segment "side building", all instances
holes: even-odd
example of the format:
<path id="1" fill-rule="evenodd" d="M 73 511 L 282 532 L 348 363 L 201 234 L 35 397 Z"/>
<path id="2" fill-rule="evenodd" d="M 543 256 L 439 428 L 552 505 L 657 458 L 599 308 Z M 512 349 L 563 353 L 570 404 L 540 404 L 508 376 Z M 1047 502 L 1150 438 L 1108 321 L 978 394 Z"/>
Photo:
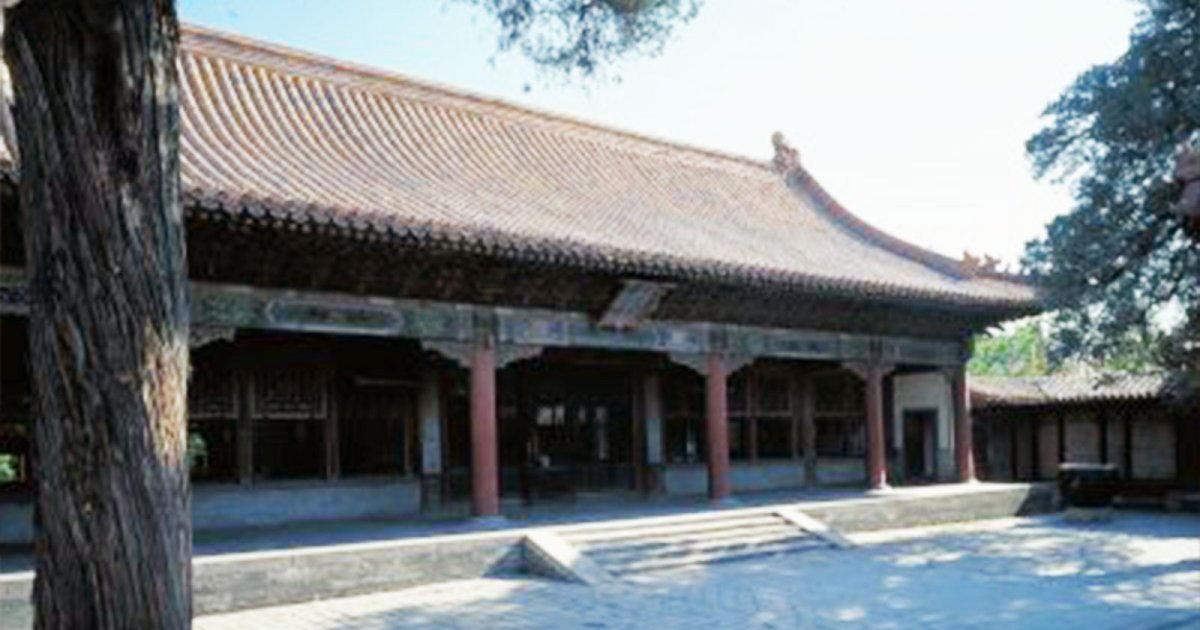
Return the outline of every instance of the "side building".
<path id="1" fill-rule="evenodd" d="M 1200 414 L 1173 399 L 1166 374 L 1099 373 L 1025 377 L 973 377 L 970 384 L 981 476 L 998 481 L 1035 481 L 1056 479 L 1060 463 L 1109 463 L 1117 467 L 1122 495 L 1131 499 L 1160 499 L 1172 492 L 1200 492 Z"/>
<path id="2" fill-rule="evenodd" d="M 181 55 L 182 165 L 193 303 L 190 419 L 196 529 L 316 519 L 462 514 L 489 517 L 543 500 L 706 494 L 717 501 L 739 492 L 838 484 L 878 488 L 890 483 L 973 478 L 964 367 L 973 333 L 1039 309 L 1035 291 L 1019 279 L 923 250 L 870 227 L 836 202 L 802 166 L 795 152 L 777 135 L 774 160 L 762 162 L 640 136 L 243 38 L 185 27 Z M 28 538 L 30 385 L 26 364 L 26 299 L 14 160 L 0 148 L 5 180 L 0 225 L 0 445 L 23 473 L 0 490 L 0 541 Z"/>

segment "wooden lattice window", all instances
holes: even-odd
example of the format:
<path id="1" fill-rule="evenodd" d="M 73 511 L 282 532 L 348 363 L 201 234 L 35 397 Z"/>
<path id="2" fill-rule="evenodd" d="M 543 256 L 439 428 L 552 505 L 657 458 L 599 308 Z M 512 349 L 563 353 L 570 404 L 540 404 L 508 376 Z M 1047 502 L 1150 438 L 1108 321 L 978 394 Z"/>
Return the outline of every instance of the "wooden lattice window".
<path id="1" fill-rule="evenodd" d="M 795 419 L 792 406 L 791 383 L 786 373 L 767 371 L 761 371 L 756 376 L 755 384 L 758 457 L 766 459 L 787 459 L 793 456 L 794 423 Z"/>
<path id="2" fill-rule="evenodd" d="M 292 368 L 261 369 L 254 374 L 253 415 L 255 419 L 321 419 L 327 414 L 327 376 L 324 371 L 313 368 Z"/>
<path id="3" fill-rule="evenodd" d="M 196 420 L 218 418 L 231 419 L 237 416 L 236 382 L 232 370 L 215 367 L 199 366 L 193 372 L 188 392 L 189 398 L 189 419 Z"/>
<path id="4" fill-rule="evenodd" d="M 706 439 L 704 405 L 704 381 L 698 376 L 681 370 L 668 375 L 663 381 L 664 423 L 664 445 L 666 458 L 669 463 L 687 463 L 704 461 L 706 454 Z"/>
<path id="5" fill-rule="evenodd" d="M 861 379 L 847 372 L 835 372 L 816 376 L 814 381 L 816 398 L 814 417 L 816 429 L 817 454 L 825 456 L 862 456 L 865 452 L 865 387 Z"/>
<path id="6" fill-rule="evenodd" d="M 786 459 L 792 456 L 792 428 L 793 418 L 789 376 L 786 372 L 769 367 L 755 366 L 738 372 L 729 377 L 728 394 L 730 455 L 735 460 L 761 458 Z"/>
<path id="7" fill-rule="evenodd" d="M 193 372 L 188 394 L 189 398 L 188 410 L 189 416 L 188 454 L 192 479 L 196 482 L 229 482 L 237 479 L 237 428 L 238 402 L 236 376 L 235 371 L 222 365 L 199 364 Z"/>
<path id="8" fill-rule="evenodd" d="M 328 403 L 329 373 L 318 367 L 296 366 L 257 369 L 252 376 L 253 465 L 255 479 L 276 479 L 319 478 L 327 473 L 327 443 L 331 438 L 325 420 L 329 413 Z"/>
<path id="9" fill-rule="evenodd" d="M 741 460 L 750 458 L 751 442 L 750 433 L 752 424 L 750 397 L 752 389 L 751 381 L 752 375 L 750 369 L 742 369 L 730 375 L 727 380 L 727 404 L 729 457 L 734 460 Z"/>

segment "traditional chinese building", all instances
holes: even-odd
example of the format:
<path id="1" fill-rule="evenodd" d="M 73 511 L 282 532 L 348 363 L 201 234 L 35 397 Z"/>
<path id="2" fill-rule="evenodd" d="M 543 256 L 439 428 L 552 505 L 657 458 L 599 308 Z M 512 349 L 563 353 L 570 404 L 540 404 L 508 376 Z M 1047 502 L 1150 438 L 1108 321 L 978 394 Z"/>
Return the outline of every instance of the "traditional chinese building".
<path id="1" fill-rule="evenodd" d="M 490 517 L 522 503 L 569 498 L 696 494 L 722 500 L 740 492 L 834 484 L 880 488 L 893 480 L 959 480 L 973 477 L 964 371 L 972 333 L 1038 309 L 1032 288 L 985 265 L 956 261 L 906 243 L 866 224 L 832 199 L 778 135 L 774 160 L 760 161 L 667 142 L 225 34 L 187 27 L 181 54 L 182 166 L 193 296 L 193 374 L 190 415 L 197 528 L 315 518 L 388 517 L 461 511 Z M 28 477 L 29 382 L 26 370 L 22 244 L 12 154 L 3 149 L 2 288 L 1 440 Z M 18 482 L 5 490 L 10 511 L 29 503 Z"/>
<path id="2" fill-rule="evenodd" d="M 1134 498 L 1162 497 L 1173 491 L 1200 491 L 1200 419 L 1193 409 L 1180 405 L 1173 395 L 1170 379 L 1164 374 L 1086 373 L 1031 377 L 976 377 L 971 380 L 972 405 L 979 438 L 976 451 L 982 455 L 983 477 L 994 480 L 1031 481 L 1056 479 L 1061 463 L 1110 464 L 1117 468 L 1121 493 Z"/>

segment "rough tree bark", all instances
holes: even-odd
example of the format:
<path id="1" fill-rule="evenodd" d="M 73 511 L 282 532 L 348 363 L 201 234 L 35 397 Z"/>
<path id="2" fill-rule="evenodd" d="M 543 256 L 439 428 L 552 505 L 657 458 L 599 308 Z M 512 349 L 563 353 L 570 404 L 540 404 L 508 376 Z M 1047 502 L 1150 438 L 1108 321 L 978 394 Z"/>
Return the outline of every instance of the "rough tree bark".
<path id="1" fill-rule="evenodd" d="M 31 296 L 30 349 L 36 396 L 34 431 L 37 482 L 35 615 L 38 628 L 186 628 L 190 626 L 191 539 L 189 483 L 186 456 L 186 407 L 188 303 L 184 237 L 179 190 L 177 75 L 178 29 L 173 0 L 25 0 L 7 12 L 4 45 L 12 74 L 19 155 L 19 177 Z"/>

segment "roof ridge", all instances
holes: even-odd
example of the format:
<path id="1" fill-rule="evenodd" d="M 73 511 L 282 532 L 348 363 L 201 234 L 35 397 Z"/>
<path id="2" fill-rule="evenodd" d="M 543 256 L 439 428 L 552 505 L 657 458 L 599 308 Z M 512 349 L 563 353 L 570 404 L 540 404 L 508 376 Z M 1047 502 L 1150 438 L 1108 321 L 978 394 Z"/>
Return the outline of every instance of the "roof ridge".
<path id="1" fill-rule="evenodd" d="M 788 174 L 787 182 L 795 181 L 813 196 L 819 207 L 838 224 L 872 244 L 885 248 L 892 252 L 960 280 L 969 280 L 975 277 L 964 270 L 961 262 L 930 249 L 921 246 L 891 234 L 869 223 L 843 205 L 825 189 L 809 171 L 800 164 L 796 164 Z M 1021 278 L 1003 278 L 1004 280 L 1021 282 Z"/>
<path id="2" fill-rule="evenodd" d="M 191 43 L 199 43 L 204 52 L 234 52 L 237 47 L 244 52 L 254 52 L 308 65 L 315 69 L 323 67 L 334 74 L 347 73 L 363 79 L 396 86 L 402 86 L 444 95 L 485 107 L 521 116 L 529 116 L 593 133 L 598 137 L 617 137 L 628 141 L 667 149 L 680 150 L 720 162 L 731 162 L 770 173 L 771 169 L 769 161 L 729 151 L 718 150 L 566 114 L 480 93 L 469 89 L 413 76 L 367 64 L 340 59 L 329 55 L 191 23 L 183 23 L 180 28 L 185 44 L 182 48 L 187 51 Z M 206 43 L 214 47 L 204 47 Z"/>

